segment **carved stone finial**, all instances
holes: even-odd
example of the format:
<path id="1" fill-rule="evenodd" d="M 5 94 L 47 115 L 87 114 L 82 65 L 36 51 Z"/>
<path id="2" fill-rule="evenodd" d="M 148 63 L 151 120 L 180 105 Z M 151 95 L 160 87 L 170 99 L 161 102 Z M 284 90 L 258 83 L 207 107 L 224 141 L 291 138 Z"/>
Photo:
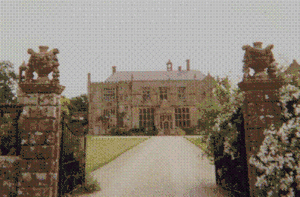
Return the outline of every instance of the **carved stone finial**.
<path id="1" fill-rule="evenodd" d="M 28 70 L 27 64 L 26 66 L 25 61 L 23 61 L 21 66 L 19 68 L 19 81 L 20 83 L 25 81 L 26 73 L 27 68 Z M 23 76 L 23 72 L 25 72 L 25 76 Z"/>
<path id="2" fill-rule="evenodd" d="M 262 49 L 262 44 L 264 43 L 260 42 L 254 42 L 254 44 L 253 42 L 254 48 Z"/>
<path id="3" fill-rule="evenodd" d="M 48 46 L 39 46 L 40 52 L 41 54 L 43 52 L 44 53 L 45 51 L 46 53 L 49 48 Z"/>
<path id="4" fill-rule="evenodd" d="M 278 63 L 274 62 L 268 67 L 268 71 L 267 71 L 270 78 L 272 79 L 276 78 L 276 75 L 278 71 L 277 67 L 278 65 Z"/>
<path id="5" fill-rule="evenodd" d="M 56 92 L 58 93 L 63 91 L 64 87 L 59 85 L 59 72 L 58 67 L 59 65 L 58 60 L 56 55 L 60 52 L 57 48 L 48 51 L 49 47 L 47 46 L 39 46 L 39 52 L 37 53 L 32 49 L 28 49 L 27 53 L 31 55 L 28 64 L 23 63 L 20 67 L 19 79 L 20 87 L 26 92 L 36 92 L 40 91 L 45 92 Z M 37 79 L 33 79 L 34 75 L 32 74 L 35 72 L 38 74 Z M 53 77 L 51 81 L 48 76 L 52 71 Z M 43 90 L 35 90 L 35 88 L 43 86 Z M 23 76 L 23 72 L 25 72 L 25 77 Z M 47 87 L 51 89 L 47 90 Z"/>
<path id="6" fill-rule="evenodd" d="M 59 53 L 59 50 L 57 48 L 53 48 L 55 49 L 52 49 L 52 53 L 55 55 Z"/>
<path id="7" fill-rule="evenodd" d="M 36 53 L 32 50 L 34 49 L 28 49 L 27 53 L 28 51 L 28 54 L 30 54 L 32 55 Z"/>
<path id="8" fill-rule="evenodd" d="M 27 53 L 31 55 L 29 62 L 26 66 L 26 68 L 23 64 L 20 68 L 21 73 L 20 74 L 20 79 L 23 79 L 22 72 L 25 71 L 25 82 L 28 83 L 33 83 L 31 82 L 43 84 L 55 83 L 59 83 L 59 72 L 58 67 L 59 65 L 58 60 L 56 56 L 59 52 L 58 49 L 54 49 L 49 52 L 48 51 L 49 47 L 47 46 L 39 46 L 40 53 L 36 53 L 33 49 L 28 49 Z M 33 74 L 35 71 L 38 75 L 37 81 L 33 79 Z M 51 82 L 48 77 L 48 76 L 52 71 L 53 73 L 53 79 Z M 23 82 L 22 80 L 19 82 Z"/>
<path id="9" fill-rule="evenodd" d="M 254 47 L 252 47 L 248 45 L 243 46 L 242 49 L 246 51 L 245 53 L 243 63 L 244 61 L 244 69 L 243 67 L 244 75 L 244 80 L 245 80 L 251 77 L 250 74 L 250 68 L 254 70 L 255 72 L 253 76 L 253 78 L 264 79 L 268 79 L 270 76 L 271 78 L 270 74 L 274 77 L 275 70 L 272 68 L 274 67 L 273 63 L 275 60 L 273 56 L 273 54 L 271 50 L 273 49 L 274 45 L 268 45 L 264 50 L 262 47 L 262 42 L 257 42 L 253 43 Z M 270 67 L 272 67 L 270 71 L 271 72 L 266 73 L 266 69 Z"/>

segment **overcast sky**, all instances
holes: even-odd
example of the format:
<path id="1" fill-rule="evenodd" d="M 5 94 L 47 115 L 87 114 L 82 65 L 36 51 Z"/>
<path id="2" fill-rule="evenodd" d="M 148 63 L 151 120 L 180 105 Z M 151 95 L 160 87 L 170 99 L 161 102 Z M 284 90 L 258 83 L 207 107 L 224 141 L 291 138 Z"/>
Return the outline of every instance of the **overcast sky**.
<path id="1" fill-rule="evenodd" d="M 166 70 L 166 63 L 170 59 L 173 64 L 173 69 L 177 70 L 180 65 L 186 70 L 186 59 L 190 59 L 191 70 L 199 70 L 206 74 L 223 77 L 227 75 L 236 82 L 241 81 L 243 63 L 242 62 L 244 52 L 241 47 L 246 44 L 252 45 L 255 41 L 262 41 L 265 48 L 268 44 L 274 44 L 273 52 L 277 61 L 283 64 L 291 64 L 294 58 L 300 63 L 300 0 L 272 1 L 232 1 L 170 0 L 166 1 L 160 0 L 135 0 L 103 1 L 96 0 L 62 1 L 47 1 L 29 0 L 25 1 L 7 0 L 1 0 L 1 33 L 0 60 L 9 60 L 14 64 L 16 72 L 24 59 L 27 63 L 30 57 L 26 49 L 31 48 L 38 53 L 40 45 L 48 45 L 49 49 L 58 48 L 60 52 L 58 55 L 61 84 L 67 86 L 63 94 L 70 98 L 87 92 L 87 73 L 91 72 L 92 82 L 101 82 L 111 75 L 113 66 L 117 66 L 117 71 L 145 71 Z"/>

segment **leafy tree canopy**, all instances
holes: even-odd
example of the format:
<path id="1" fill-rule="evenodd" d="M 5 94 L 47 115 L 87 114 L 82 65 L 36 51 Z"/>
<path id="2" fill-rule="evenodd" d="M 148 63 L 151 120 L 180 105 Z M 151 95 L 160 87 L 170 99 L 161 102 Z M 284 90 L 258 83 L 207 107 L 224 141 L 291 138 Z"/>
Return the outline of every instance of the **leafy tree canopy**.
<path id="1" fill-rule="evenodd" d="M 86 94 L 84 94 L 79 96 L 78 96 L 70 99 L 71 104 L 70 109 L 71 111 L 78 112 L 87 112 L 88 106 L 88 98 Z"/>
<path id="2" fill-rule="evenodd" d="M 14 71 L 12 63 L 8 61 L 0 61 L 0 103 L 16 103 L 17 99 L 16 101 L 17 80 L 17 76 Z"/>
<path id="3" fill-rule="evenodd" d="M 231 106 L 233 101 L 233 99 L 232 95 L 238 93 L 239 90 L 234 90 L 231 85 L 229 80 L 228 77 L 222 79 L 218 77 L 215 80 L 215 82 L 211 88 L 207 93 L 205 98 L 204 99 L 197 107 L 199 111 L 199 118 L 198 116 L 201 132 L 203 134 L 209 132 L 211 129 L 216 123 L 216 119 L 220 113 L 221 113 L 228 110 Z"/>

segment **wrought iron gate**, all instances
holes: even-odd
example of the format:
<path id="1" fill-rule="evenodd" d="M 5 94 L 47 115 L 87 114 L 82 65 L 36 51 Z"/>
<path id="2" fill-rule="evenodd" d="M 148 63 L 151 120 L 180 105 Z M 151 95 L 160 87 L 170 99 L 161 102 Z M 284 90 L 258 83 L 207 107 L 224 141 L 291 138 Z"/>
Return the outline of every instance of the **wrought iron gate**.
<path id="1" fill-rule="evenodd" d="M 85 132 L 86 128 L 81 124 L 77 122 L 68 124 L 64 122 L 62 124 L 62 132 L 61 145 L 60 158 L 59 181 L 59 196 L 61 196 L 72 191 L 78 186 L 84 184 L 85 180 L 85 147 L 86 139 Z"/>

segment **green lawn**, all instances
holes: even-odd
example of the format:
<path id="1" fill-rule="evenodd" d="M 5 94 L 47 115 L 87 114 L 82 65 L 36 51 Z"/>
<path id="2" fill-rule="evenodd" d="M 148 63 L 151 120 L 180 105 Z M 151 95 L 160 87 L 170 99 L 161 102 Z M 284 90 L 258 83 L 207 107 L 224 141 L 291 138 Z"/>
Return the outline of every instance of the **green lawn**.
<path id="1" fill-rule="evenodd" d="M 184 137 L 191 142 L 204 151 L 206 150 L 206 143 L 202 140 L 201 136 L 197 137 L 199 136 L 195 137 Z"/>
<path id="2" fill-rule="evenodd" d="M 195 136 L 191 137 L 185 137 L 186 139 L 194 144 L 198 147 L 205 152 L 207 149 L 207 148 L 205 140 L 204 142 L 200 135 L 199 137 L 197 136 L 193 137 Z M 214 165 L 213 158 L 210 157 L 212 156 L 208 156 L 209 161 L 210 159 L 210 164 L 213 165 Z"/>
<path id="3" fill-rule="evenodd" d="M 86 172 L 87 174 L 97 169 L 110 162 L 123 153 L 127 151 L 133 147 L 150 138 L 148 137 L 113 137 L 93 136 L 87 136 L 87 140 L 86 161 Z"/>

